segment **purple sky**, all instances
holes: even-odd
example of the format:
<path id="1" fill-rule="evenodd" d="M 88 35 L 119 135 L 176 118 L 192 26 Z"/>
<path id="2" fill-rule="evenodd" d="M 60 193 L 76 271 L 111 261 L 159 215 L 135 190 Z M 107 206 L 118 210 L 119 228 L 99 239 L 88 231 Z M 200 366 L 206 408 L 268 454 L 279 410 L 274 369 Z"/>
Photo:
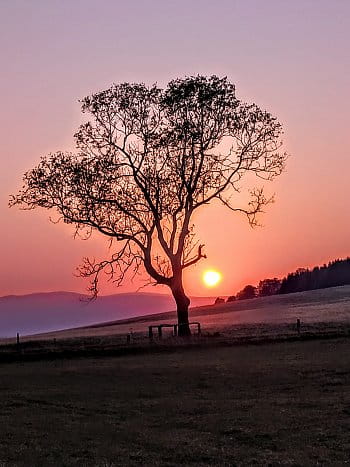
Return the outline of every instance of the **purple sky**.
<path id="1" fill-rule="evenodd" d="M 72 240 L 72 228 L 50 224 L 47 211 L 25 213 L 7 208 L 8 196 L 20 188 L 23 172 L 34 166 L 42 155 L 59 150 L 75 149 L 72 136 L 81 120 L 78 99 L 109 86 L 114 82 L 127 81 L 166 84 L 170 79 L 199 73 L 225 75 L 236 84 L 238 97 L 257 104 L 275 114 L 285 126 L 285 148 L 291 155 L 286 172 L 268 190 L 276 193 L 276 202 L 262 218 L 264 228 L 251 231 L 245 220 L 213 206 L 199 215 L 195 221 L 200 240 L 206 244 L 209 259 L 188 272 L 187 284 L 190 294 L 232 294 L 244 284 L 269 276 L 279 276 L 300 266 L 310 266 L 350 254 L 350 213 L 349 198 L 350 162 L 349 151 L 350 1 L 344 0 L 184 1 L 110 1 L 46 0 L 20 1 L 1 1 L 0 10 L 1 102 L 0 125 L 1 130 L 0 149 L 2 166 L 0 184 L 1 251 L 0 294 L 53 290 L 84 290 L 86 284 L 71 274 L 83 255 L 103 255 L 105 243 L 97 238 L 89 242 Z M 205 290 L 199 275 L 209 266 L 222 271 L 224 279 L 215 292 Z M 134 290 L 137 286 L 128 284 L 123 290 Z M 110 285 L 103 292 L 108 293 L 116 291 Z"/>

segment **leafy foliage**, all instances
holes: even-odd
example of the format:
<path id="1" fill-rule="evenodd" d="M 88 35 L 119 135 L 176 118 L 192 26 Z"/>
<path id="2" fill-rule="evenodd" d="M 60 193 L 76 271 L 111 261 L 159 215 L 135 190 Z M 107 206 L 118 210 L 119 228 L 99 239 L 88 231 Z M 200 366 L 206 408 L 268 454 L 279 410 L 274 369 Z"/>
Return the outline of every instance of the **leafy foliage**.
<path id="1" fill-rule="evenodd" d="M 232 295 L 228 297 L 227 300 L 228 304 L 230 302 L 232 302 L 236 300 L 236 296 L 234 295 Z"/>
<path id="2" fill-rule="evenodd" d="M 279 293 L 283 294 L 287 293 L 303 291 L 345 285 L 350 285 L 350 257 L 342 260 L 338 259 L 330 262 L 320 267 L 314 267 L 312 270 L 301 268 L 292 273 L 288 274 L 282 281 Z"/>
<path id="3" fill-rule="evenodd" d="M 281 280 L 277 278 L 261 280 L 256 288 L 250 285 L 245 286 L 236 296 L 232 296 L 227 299 L 227 302 L 237 299 L 242 300 L 242 299 L 297 292 L 346 285 L 350 285 L 350 257 L 342 260 L 338 259 L 330 262 L 320 267 L 316 266 L 311 270 L 303 268 L 299 268 L 294 272 L 289 274 Z"/>
<path id="4" fill-rule="evenodd" d="M 242 300 L 254 298 L 257 296 L 257 292 L 256 287 L 255 287 L 251 285 L 246 285 L 242 290 L 237 293 L 236 298 L 238 300 Z"/>
<path id="5" fill-rule="evenodd" d="M 221 298 L 222 297 L 217 297 L 214 302 L 214 305 L 222 304 L 225 303 L 225 299 Z"/>
<path id="6" fill-rule="evenodd" d="M 267 296 L 276 294 L 279 292 L 281 285 L 281 280 L 277 278 L 272 278 L 274 279 L 265 279 L 260 281 L 259 284 L 257 288 L 258 292 L 258 296 Z"/>

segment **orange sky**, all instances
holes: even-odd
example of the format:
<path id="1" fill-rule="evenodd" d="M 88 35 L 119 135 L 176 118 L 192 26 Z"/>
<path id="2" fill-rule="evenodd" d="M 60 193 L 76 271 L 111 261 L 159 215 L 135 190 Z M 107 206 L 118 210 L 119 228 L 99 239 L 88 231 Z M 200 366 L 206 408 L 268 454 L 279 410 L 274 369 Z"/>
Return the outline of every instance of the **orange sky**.
<path id="1" fill-rule="evenodd" d="M 280 276 L 301 266 L 311 266 L 349 255 L 350 215 L 348 190 L 350 167 L 348 131 L 349 121 L 348 115 L 350 63 L 350 3 L 346 0 L 313 2 L 305 0 L 292 2 L 266 1 L 177 2 L 154 1 L 144 3 L 132 2 L 122 6 L 115 2 L 86 1 L 82 10 L 77 2 L 35 2 L 15 1 L 2 4 L 0 20 L 1 83 L 0 148 L 2 166 L 0 183 L 1 249 L 0 295 L 56 290 L 85 290 L 86 282 L 72 275 L 83 255 L 102 256 L 106 249 L 105 241 L 97 236 L 89 241 L 73 240 L 70 226 L 50 224 L 46 211 L 21 212 L 7 207 L 9 194 L 18 190 L 23 172 L 36 164 L 41 156 L 51 151 L 74 149 L 72 136 L 81 120 L 78 98 L 108 87 L 114 81 L 143 81 L 150 84 L 156 81 L 161 85 L 174 78 L 198 73 L 225 75 L 237 85 L 237 97 L 257 104 L 276 115 L 285 127 L 285 149 L 291 154 L 285 173 L 265 188 L 271 193 L 276 193 L 276 201 L 261 219 L 264 227 L 252 230 L 244 218 L 214 205 L 201 211 L 194 220 L 201 243 L 205 244 L 208 258 L 185 273 L 187 289 L 191 295 L 230 295 L 248 283 L 257 283 L 260 278 Z M 222 272 L 223 279 L 217 288 L 207 290 L 201 282 L 202 271 L 211 267 Z M 134 291 L 138 285 L 127 283 L 120 291 Z M 110 283 L 102 290 L 103 294 L 117 292 Z"/>

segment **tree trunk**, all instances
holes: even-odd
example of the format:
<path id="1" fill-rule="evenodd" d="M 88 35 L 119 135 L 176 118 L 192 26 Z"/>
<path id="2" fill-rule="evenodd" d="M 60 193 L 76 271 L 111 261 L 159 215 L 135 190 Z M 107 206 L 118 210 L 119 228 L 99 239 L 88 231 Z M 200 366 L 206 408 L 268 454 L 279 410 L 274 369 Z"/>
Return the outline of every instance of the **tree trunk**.
<path id="1" fill-rule="evenodd" d="M 178 329 L 178 336 L 190 336 L 191 334 L 188 317 L 188 312 L 190 301 L 186 295 L 183 288 L 182 284 L 177 284 L 179 285 L 171 287 L 172 293 L 176 303 L 177 307 Z"/>

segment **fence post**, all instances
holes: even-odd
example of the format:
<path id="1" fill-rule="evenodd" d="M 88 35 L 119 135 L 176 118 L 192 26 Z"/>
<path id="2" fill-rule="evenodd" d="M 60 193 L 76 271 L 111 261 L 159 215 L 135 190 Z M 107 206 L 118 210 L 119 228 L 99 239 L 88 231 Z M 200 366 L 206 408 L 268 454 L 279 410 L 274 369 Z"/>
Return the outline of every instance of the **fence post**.
<path id="1" fill-rule="evenodd" d="M 152 340 L 153 340 L 153 327 L 151 326 L 149 326 L 149 339 Z"/>
<path id="2" fill-rule="evenodd" d="M 18 332 L 17 331 L 16 340 L 17 349 L 19 352 L 20 348 L 20 336 Z"/>
<path id="3" fill-rule="evenodd" d="M 198 335 L 201 335 L 201 326 L 199 322 L 197 323 L 198 327 Z"/>
<path id="4" fill-rule="evenodd" d="M 300 334 L 301 323 L 299 317 L 297 320 L 297 330 L 299 336 Z"/>
<path id="5" fill-rule="evenodd" d="M 162 325 L 158 326 L 158 334 L 160 340 L 162 337 L 162 326 L 160 326 Z"/>

